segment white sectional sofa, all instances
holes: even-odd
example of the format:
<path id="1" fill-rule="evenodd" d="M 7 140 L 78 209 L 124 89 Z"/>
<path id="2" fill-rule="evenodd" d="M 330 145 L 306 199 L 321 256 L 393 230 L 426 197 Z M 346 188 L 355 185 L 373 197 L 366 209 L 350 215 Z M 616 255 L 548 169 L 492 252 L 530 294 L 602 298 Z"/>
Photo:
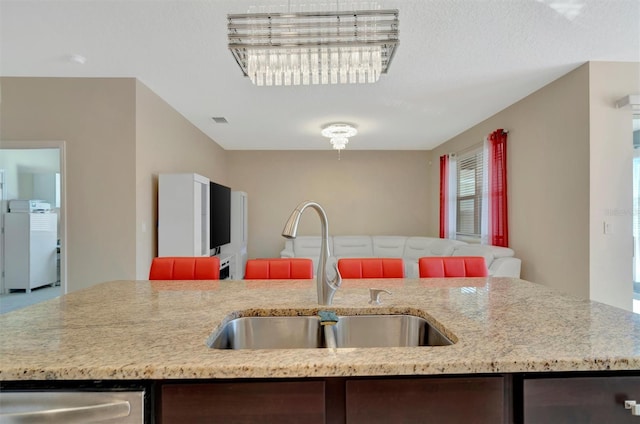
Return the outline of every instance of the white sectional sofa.
<path id="1" fill-rule="evenodd" d="M 331 255 L 337 258 L 360 257 L 364 258 L 373 257 L 401 258 L 404 260 L 405 274 L 406 278 L 414 278 L 419 276 L 418 269 L 418 258 L 428 256 L 484 256 L 491 276 L 500 277 L 520 277 L 521 260 L 514 257 L 514 251 L 509 248 L 487 245 L 471 244 L 456 240 L 427 237 L 381 236 L 366 236 L 329 236 L 329 245 Z M 321 241 L 321 236 L 299 236 L 294 239 L 285 241 L 285 246 L 281 253 L 282 258 L 298 257 L 311 258 L 314 263 L 314 271 L 317 270 Z"/>

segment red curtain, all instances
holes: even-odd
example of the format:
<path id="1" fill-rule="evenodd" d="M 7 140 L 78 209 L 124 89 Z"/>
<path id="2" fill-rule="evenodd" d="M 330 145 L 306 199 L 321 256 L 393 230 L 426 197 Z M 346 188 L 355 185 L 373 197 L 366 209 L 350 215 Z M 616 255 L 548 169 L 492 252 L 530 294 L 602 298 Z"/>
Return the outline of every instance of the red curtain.
<path id="1" fill-rule="evenodd" d="M 447 210 L 448 198 L 447 200 L 448 192 L 448 170 L 449 160 L 448 155 L 444 155 L 440 157 L 440 217 L 439 234 L 440 238 L 447 238 Z"/>
<path id="2" fill-rule="evenodd" d="M 507 133 L 502 129 L 498 129 L 489 135 L 489 156 L 488 167 L 489 189 L 489 240 L 492 245 L 508 247 L 508 231 L 507 188 Z"/>

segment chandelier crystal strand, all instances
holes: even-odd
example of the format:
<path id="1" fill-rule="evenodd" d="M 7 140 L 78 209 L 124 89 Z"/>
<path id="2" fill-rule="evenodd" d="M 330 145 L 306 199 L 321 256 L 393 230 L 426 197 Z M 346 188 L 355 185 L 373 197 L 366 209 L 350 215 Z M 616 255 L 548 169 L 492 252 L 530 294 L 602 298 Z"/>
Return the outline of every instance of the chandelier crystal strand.
<path id="1" fill-rule="evenodd" d="M 239 15 L 228 15 L 229 47 L 243 72 L 257 86 L 362 83 L 372 83 L 377 81 L 381 75 L 386 73 L 398 43 L 398 10 L 363 10 L 351 12 L 306 12 L 279 14 L 275 13 L 259 13 Z"/>

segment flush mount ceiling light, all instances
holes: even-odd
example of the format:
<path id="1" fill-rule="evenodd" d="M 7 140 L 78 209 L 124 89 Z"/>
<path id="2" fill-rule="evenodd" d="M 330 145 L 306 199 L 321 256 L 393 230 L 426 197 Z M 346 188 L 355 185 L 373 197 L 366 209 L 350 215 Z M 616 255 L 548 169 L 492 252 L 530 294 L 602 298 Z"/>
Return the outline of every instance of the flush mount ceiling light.
<path id="1" fill-rule="evenodd" d="M 329 138 L 333 148 L 339 151 L 345 148 L 349 140 L 349 138 L 355 136 L 357 133 L 357 129 L 349 124 L 341 123 L 334 123 L 327 126 L 322 129 L 321 134 L 325 137 Z"/>
<path id="2" fill-rule="evenodd" d="M 363 10 L 359 11 L 233 14 L 228 14 L 228 46 L 245 76 L 258 86 L 354 83 L 371 83 L 377 81 L 382 73 L 386 74 L 398 43 L 398 9 L 388 10 Z"/>
<path id="3" fill-rule="evenodd" d="M 69 56 L 68 60 L 72 63 L 83 65 L 86 63 L 87 59 L 87 58 L 79 54 L 73 54 Z"/>

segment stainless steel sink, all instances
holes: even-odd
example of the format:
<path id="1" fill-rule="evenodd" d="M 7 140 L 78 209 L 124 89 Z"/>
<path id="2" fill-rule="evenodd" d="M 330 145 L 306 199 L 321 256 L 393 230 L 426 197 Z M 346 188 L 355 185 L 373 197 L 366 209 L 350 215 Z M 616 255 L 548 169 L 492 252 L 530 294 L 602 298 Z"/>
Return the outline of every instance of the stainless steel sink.
<path id="1" fill-rule="evenodd" d="M 323 347 L 323 342 L 320 320 L 317 316 L 270 317 L 246 317 L 234 319 L 225 324 L 218 334 L 214 334 L 209 338 L 208 345 L 213 348 L 220 349 L 280 349 L 313 348 Z"/>
<path id="2" fill-rule="evenodd" d="M 351 316 L 340 316 L 337 325 L 321 326 L 318 316 L 256 317 L 246 317 L 234 319 L 225 324 L 219 331 L 213 333 L 207 342 L 209 347 L 219 349 L 284 349 L 333 347 L 342 348 L 432 346 L 444 346 L 453 344 L 453 342 L 436 329 L 426 320 L 420 317 L 411 315 L 353 315 Z"/>
<path id="3" fill-rule="evenodd" d="M 442 346 L 454 343 L 431 325 L 423 318 L 411 315 L 359 315 L 357 316 L 342 316 L 333 329 L 335 335 L 336 347 L 352 348 L 357 347 L 399 347 L 422 346 Z"/>

